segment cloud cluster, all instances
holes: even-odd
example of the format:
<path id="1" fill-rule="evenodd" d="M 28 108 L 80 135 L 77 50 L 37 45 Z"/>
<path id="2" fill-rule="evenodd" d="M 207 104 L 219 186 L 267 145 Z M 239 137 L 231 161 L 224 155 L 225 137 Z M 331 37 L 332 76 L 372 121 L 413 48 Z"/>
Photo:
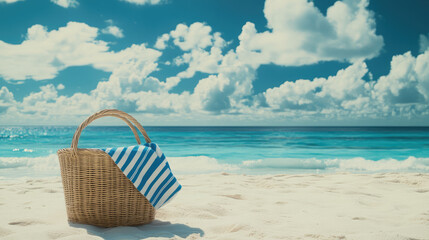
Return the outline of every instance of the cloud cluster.
<path id="1" fill-rule="evenodd" d="M 222 50 L 227 44 L 219 32 L 212 33 L 212 28 L 204 23 L 196 22 L 189 26 L 182 24 L 178 24 L 175 29 L 168 33 L 161 35 L 157 40 L 154 47 L 162 50 L 166 48 L 170 40 L 172 40 L 173 44 L 184 52 L 183 54 L 175 58 L 173 62 L 176 66 L 186 65 L 188 66 L 186 70 L 177 74 L 177 77 L 184 78 L 192 78 L 196 72 L 201 72 L 213 74 L 214 73 L 218 73 L 218 69 L 223 57 Z"/>
<path id="2" fill-rule="evenodd" d="M 429 50 L 415 57 L 413 57 L 410 52 L 393 57 L 391 63 L 391 69 L 388 75 L 380 77 L 380 78 L 374 86 L 374 95 L 379 101 L 387 105 L 400 105 L 424 103 L 429 103 Z"/>
<path id="3" fill-rule="evenodd" d="M 287 109 L 292 109 L 308 111 L 317 111 L 326 110 L 331 108 L 338 109 L 344 101 L 351 101 L 364 96 L 368 89 L 369 84 L 362 79 L 368 71 L 366 64 L 362 62 L 357 62 L 345 69 L 341 70 L 335 75 L 327 78 L 317 78 L 313 80 L 298 80 L 294 82 L 286 82 L 278 87 L 267 89 L 264 94 L 267 104 L 274 109 L 283 111 Z"/>
<path id="4" fill-rule="evenodd" d="M 93 112 L 102 108 L 119 108 L 131 112 L 135 111 L 155 113 L 211 112 L 217 112 L 226 111 L 231 108 L 238 108 L 242 97 L 251 94 L 252 84 L 255 70 L 246 65 L 239 62 L 233 50 L 223 57 L 220 49 L 226 44 L 219 33 L 211 33 L 211 28 L 202 23 L 195 23 L 190 26 L 179 25 L 174 31 L 172 39 L 184 38 L 175 45 L 189 50 L 175 60 L 183 59 L 183 64 L 189 64 L 187 73 L 196 71 L 209 72 L 214 74 L 200 81 L 195 88 L 193 93 L 185 92 L 178 94 L 168 92 L 181 81 L 183 73 L 161 80 L 149 75 L 153 72 L 158 70 L 158 60 L 161 55 L 160 51 L 148 48 L 144 44 L 138 45 L 133 45 L 119 52 L 110 52 L 105 42 L 95 40 L 98 34 L 98 29 L 82 24 L 70 23 L 65 27 L 50 32 L 40 25 L 31 26 L 26 41 L 16 47 L 22 47 L 29 43 L 41 46 L 47 45 L 53 47 L 51 43 L 57 38 L 64 39 L 77 27 L 92 33 L 87 36 L 74 36 L 91 47 L 103 46 L 103 48 L 92 54 L 92 58 L 84 58 L 85 54 L 79 57 L 92 61 L 85 62 L 75 57 L 71 63 L 68 57 L 76 52 L 76 41 L 72 42 L 63 41 L 59 49 L 65 49 L 61 54 L 60 62 L 64 64 L 56 67 L 48 61 L 40 63 L 53 68 L 51 75 L 31 72 L 28 68 L 25 76 L 22 71 L 10 72 L 10 69 L 0 69 L 3 75 L 10 75 L 15 74 L 13 80 L 23 79 L 27 76 L 42 79 L 54 76 L 59 71 L 67 66 L 92 65 L 96 68 L 111 72 L 109 79 L 98 83 L 97 87 L 88 94 L 76 93 L 69 97 L 59 95 L 58 91 L 64 86 L 55 87 L 51 84 L 41 87 L 40 91 L 32 93 L 14 106 L 10 111 L 22 114 L 39 114 L 45 116 L 64 115 L 73 115 Z M 215 51 L 217 59 L 212 70 L 210 66 L 204 59 L 192 57 L 188 59 L 186 53 L 195 56 L 199 53 L 209 59 L 213 56 Z M 196 29 L 203 30 L 206 34 L 196 33 Z M 202 45 L 198 38 L 208 40 Z M 187 30 L 180 32 L 181 28 Z M 44 68 L 39 67 L 39 71 Z"/>
<path id="5" fill-rule="evenodd" d="M 155 50 L 146 48 L 144 45 L 132 45 L 132 46 L 117 53 L 124 60 L 112 70 L 112 74 L 107 81 L 102 81 L 98 83 L 97 87 L 88 94 L 76 93 L 70 97 L 63 96 L 59 96 L 57 91 L 63 87 L 56 87 L 51 84 L 41 87 L 39 92 L 34 92 L 24 98 L 22 102 L 16 105 L 16 110 L 21 113 L 30 113 L 35 112 L 38 114 L 54 116 L 57 115 L 73 115 L 86 113 L 88 114 L 102 108 L 127 108 L 131 111 L 135 111 L 135 102 L 130 102 L 128 98 L 133 93 L 144 91 L 152 92 L 153 91 L 165 91 L 176 84 L 174 79 L 161 82 L 157 79 L 153 77 L 149 77 L 149 74 L 156 70 L 157 66 L 156 62 L 161 54 L 161 53 Z"/>
<path id="6" fill-rule="evenodd" d="M 38 80 L 54 78 L 63 68 L 87 65 L 112 73 L 107 81 L 102 81 L 88 94 L 76 93 L 68 97 L 59 93 L 65 86 L 48 84 L 17 102 L 6 86 L 0 89 L 0 113 L 7 111 L 7 116 L 36 116 L 44 119 L 86 115 L 104 108 L 117 108 L 130 112 L 138 112 L 146 114 L 161 114 L 178 119 L 195 119 L 206 116 L 216 118 L 257 119 L 261 121 L 283 117 L 296 119 L 353 119 L 366 118 L 377 119 L 390 116 L 412 117 L 429 115 L 429 51 L 426 46 L 427 36 L 420 37 L 421 53 L 415 57 L 409 52 L 393 57 L 390 72 L 386 75 L 370 81 L 364 80 L 366 75 L 371 75 L 364 61 L 377 56 L 383 45 L 383 38 L 375 33 L 375 22 L 366 0 L 356 1 L 348 0 L 338 1 L 327 10 L 326 16 L 319 11 L 311 1 L 299 0 L 294 1 L 266 0 L 264 12 L 270 30 L 258 33 L 253 23 L 247 23 L 243 26 L 236 49 L 226 50 L 229 43 L 206 23 L 178 24 L 175 29 L 160 36 L 152 49 L 143 44 L 133 45 L 118 52 L 110 51 L 108 43 L 96 39 L 100 32 L 123 36 L 121 31 L 100 30 L 82 23 L 70 22 L 65 27 L 49 31 L 41 25 L 35 25 L 28 29 L 27 39 L 17 46 L 0 41 L 0 75 L 9 81 Z M 351 63 L 347 68 L 339 70 L 336 75 L 325 78 L 301 79 L 292 82 L 288 81 L 255 95 L 252 89 L 258 67 L 263 64 L 274 64 L 284 66 L 297 66 L 317 63 L 321 61 L 345 61 Z M 186 66 L 185 70 L 164 79 L 155 78 L 152 73 L 159 70 L 158 63 L 163 51 L 172 48 L 178 49 L 183 53 L 169 60 L 176 66 Z M 179 82 L 195 76 L 196 72 L 207 73 L 207 77 L 200 79 L 193 90 L 180 93 L 170 92 Z"/>
<path id="7" fill-rule="evenodd" d="M 79 4 L 80 3 L 76 1 L 78 0 L 52 0 L 50 1 L 64 8 L 75 7 L 77 7 Z M 134 4 L 139 5 L 155 5 L 160 4 L 165 1 L 161 0 L 121 0 L 123 1 Z M 14 3 L 20 1 L 24 1 L 22 0 L 0 0 L 0 3 L 4 2 L 5 3 Z"/>
<path id="8" fill-rule="evenodd" d="M 254 24 L 249 22 L 244 25 L 240 37 L 240 45 L 237 50 L 241 60 L 254 65 L 273 63 L 282 66 L 298 66 L 316 63 L 322 61 L 344 61 L 353 62 L 372 58 L 378 55 L 383 45 L 383 37 L 375 34 L 375 21 L 373 15 L 367 8 L 368 4 L 366 0 L 357 1 L 353 0 L 338 1 L 327 9 L 326 17 L 315 7 L 313 2 L 305 0 L 286 1 L 280 0 L 267 0 L 265 4 L 264 13 L 268 23 L 268 31 L 258 33 Z"/>
<path id="9" fill-rule="evenodd" d="M 304 114 L 322 113 L 336 117 L 343 116 L 370 117 L 374 118 L 399 115 L 409 117 L 429 114 L 429 50 L 415 57 L 409 52 L 392 57 L 390 73 L 382 76 L 376 81 L 367 82 L 362 79 L 368 72 L 366 64 L 362 62 L 357 62 L 339 72 L 334 76 L 326 78 L 316 78 L 312 80 L 298 80 L 294 82 L 286 82 L 278 87 L 267 89 L 264 93 L 265 100 L 269 107 L 277 111 L 296 110 Z"/>
<path id="10" fill-rule="evenodd" d="M 245 96 L 251 96 L 253 87 L 252 83 L 255 78 L 255 69 L 250 66 L 238 61 L 236 54 L 233 52 L 229 52 L 223 59 L 218 71 L 218 75 L 211 75 L 204 79 L 200 80 L 194 90 L 194 95 L 197 99 L 200 108 L 205 111 L 217 113 L 221 112 L 226 113 L 230 111 L 237 111 L 242 108 Z"/>
<path id="11" fill-rule="evenodd" d="M 16 81 L 28 79 L 41 80 L 54 78 L 61 70 L 71 66 L 75 66 L 92 65 L 94 68 L 106 71 L 110 71 L 122 60 L 120 56 L 110 51 L 107 43 L 96 39 L 98 32 L 97 28 L 91 27 L 84 23 L 73 22 L 69 22 L 65 27 L 61 27 L 57 30 L 48 31 L 46 27 L 36 24 L 29 28 L 26 35 L 26 38 L 20 45 L 10 44 L 0 41 L 0 76 L 9 81 Z"/>

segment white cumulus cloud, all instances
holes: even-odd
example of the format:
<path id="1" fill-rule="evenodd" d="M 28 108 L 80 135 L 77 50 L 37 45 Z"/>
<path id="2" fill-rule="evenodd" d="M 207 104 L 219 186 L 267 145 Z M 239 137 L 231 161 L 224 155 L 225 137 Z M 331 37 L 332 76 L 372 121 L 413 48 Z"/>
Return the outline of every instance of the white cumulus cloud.
<path id="1" fill-rule="evenodd" d="M 123 32 L 123 30 L 116 26 L 107 26 L 106 28 L 102 29 L 102 33 L 107 34 L 113 35 L 114 36 L 118 38 L 122 38 L 124 37 Z"/>
<path id="2" fill-rule="evenodd" d="M 8 4 L 17 2 L 20 1 L 24 1 L 22 0 L 0 0 L 0 3 L 8 3 Z"/>
<path id="3" fill-rule="evenodd" d="M 255 65 L 272 63 L 284 66 L 298 66 L 331 60 L 352 62 L 377 57 L 383 45 L 383 37 L 375 34 L 375 21 L 373 15 L 367 8 L 368 4 L 367 0 L 351 0 L 337 1 L 333 6 L 329 7 L 325 16 L 314 6 L 313 2 L 305 0 L 284 1 L 280 0 L 266 0 L 264 12 L 270 30 L 258 33 L 253 23 L 249 22 L 244 25 L 240 37 L 240 46 L 236 49 L 242 61 Z"/>
<path id="4" fill-rule="evenodd" d="M 80 4 L 75 0 L 52 0 L 50 1 L 64 8 L 75 7 L 76 7 Z"/>
<path id="5" fill-rule="evenodd" d="M 61 90 L 65 89 L 65 86 L 62 84 L 58 84 L 56 88 L 57 90 Z"/>
<path id="6" fill-rule="evenodd" d="M 345 69 L 341 70 L 334 76 L 326 78 L 316 78 L 312 80 L 299 80 L 291 82 L 285 82 L 278 87 L 270 88 L 265 91 L 261 102 L 265 101 L 270 109 L 279 112 L 298 112 L 311 115 L 334 116 L 362 118 L 363 117 L 377 118 L 398 116 L 409 118 L 429 115 L 429 50 L 415 57 L 409 52 L 392 57 L 390 72 L 375 81 L 368 82 L 362 79 L 369 72 L 364 62 L 356 62 Z"/>
<path id="7" fill-rule="evenodd" d="M 378 100 L 388 106 L 391 105 L 400 104 L 429 103 L 429 50 L 415 57 L 409 52 L 392 57 L 390 73 L 388 75 L 380 77 L 374 87 L 374 93 Z"/>
<path id="8" fill-rule="evenodd" d="M 155 5 L 159 4 L 163 2 L 163 0 L 123 0 L 123 1 L 138 5 Z"/>
<path id="9" fill-rule="evenodd" d="M 9 91 L 10 90 L 6 87 L 4 86 L 0 88 L 0 113 L 1 113 L 7 109 L 15 104 L 15 101 L 13 93 Z"/>
<path id="10" fill-rule="evenodd" d="M 217 73 L 223 57 L 222 49 L 228 44 L 221 36 L 219 32 L 212 33 L 212 28 L 204 23 L 196 22 L 189 26 L 182 24 L 177 24 L 176 29 L 162 35 L 156 41 L 155 47 L 159 49 L 165 49 L 169 40 L 173 39 L 173 44 L 185 52 L 181 55 L 176 57 L 173 62 L 178 66 L 186 64 L 188 67 L 185 71 L 178 73 L 177 76 L 181 78 L 192 78 L 196 72 L 212 73 Z"/>
<path id="11" fill-rule="evenodd" d="M 59 71 L 71 66 L 79 66 L 90 65 L 97 69 L 108 71 L 112 71 L 116 65 L 122 61 L 121 54 L 116 54 L 109 50 L 108 43 L 96 39 L 98 35 L 98 28 L 91 27 L 84 23 L 70 22 L 65 27 L 61 27 L 57 30 L 48 31 L 47 28 L 41 25 L 34 25 L 28 29 L 26 39 L 20 44 L 9 44 L 0 40 L 0 76 L 9 81 L 30 79 L 38 80 L 51 79 L 55 77 Z"/>
<path id="12" fill-rule="evenodd" d="M 426 35 L 420 34 L 419 38 L 419 42 L 420 52 L 422 53 L 426 51 L 429 47 L 429 33 Z"/>
<path id="13" fill-rule="evenodd" d="M 154 47 L 161 50 L 164 50 L 167 46 L 166 44 L 170 38 L 170 35 L 166 33 L 157 38 L 157 40 Z"/>
<path id="14" fill-rule="evenodd" d="M 212 41 L 213 37 L 211 34 L 212 28 L 205 24 L 200 22 L 192 23 L 189 27 L 184 24 L 178 24 L 175 30 L 171 31 L 170 35 L 174 39 L 173 41 L 175 45 L 179 46 L 182 50 L 186 51 L 190 50 L 194 48 L 201 48 L 203 49 L 212 45 Z"/>
<path id="15" fill-rule="evenodd" d="M 334 76 L 326 78 L 316 78 L 312 80 L 305 80 L 301 79 L 293 82 L 284 82 L 281 86 L 267 89 L 264 95 L 269 106 L 275 109 L 281 110 L 290 109 L 314 111 L 329 108 L 339 108 L 342 102 L 345 101 L 355 100 L 364 95 L 366 90 L 365 87 L 366 83 L 362 79 L 368 70 L 366 64 L 362 62 L 357 62 L 345 69 L 341 70 Z M 356 104 L 360 102 L 355 102 Z"/>
<path id="16" fill-rule="evenodd" d="M 32 92 L 21 101 L 16 103 L 13 107 L 9 107 L 9 116 L 27 115 L 31 115 L 35 117 L 44 118 L 60 117 L 65 118 L 72 116 L 74 117 L 83 114 L 89 114 L 100 109 L 109 108 L 117 108 L 129 111 L 135 111 L 138 107 L 136 104 L 138 98 L 130 98 L 134 93 L 158 91 L 159 92 L 166 91 L 177 84 L 177 79 L 173 78 L 167 79 L 167 82 L 162 82 L 155 78 L 149 76 L 153 71 L 157 70 L 157 61 L 161 52 L 147 48 L 143 45 L 133 45 L 117 53 L 117 54 L 128 60 L 120 63 L 117 67 L 112 70 L 112 73 L 108 80 L 99 82 L 96 88 L 87 94 L 78 92 L 69 97 L 58 94 L 58 90 L 61 90 L 61 85 L 56 87 L 52 84 L 48 84 L 44 86 L 40 87 L 40 91 Z"/>
<path id="17" fill-rule="evenodd" d="M 204 79 L 200 80 L 194 90 L 194 95 L 197 100 L 195 104 L 199 105 L 198 109 L 202 109 L 209 112 L 227 112 L 231 110 L 236 111 L 243 107 L 243 103 L 245 97 L 251 95 L 253 86 L 252 83 L 255 78 L 255 69 L 250 66 L 239 61 L 235 53 L 232 51 L 225 55 L 219 68 L 217 75 L 211 75 Z"/>

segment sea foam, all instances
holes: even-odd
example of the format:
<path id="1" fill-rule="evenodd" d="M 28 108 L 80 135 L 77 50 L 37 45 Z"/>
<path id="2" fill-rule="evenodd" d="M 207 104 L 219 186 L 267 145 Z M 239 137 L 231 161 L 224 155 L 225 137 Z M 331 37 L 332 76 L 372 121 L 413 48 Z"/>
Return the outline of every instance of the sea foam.
<path id="1" fill-rule="evenodd" d="M 282 169 L 303 169 L 326 170 L 338 171 L 361 172 L 406 171 L 429 172 L 429 158 L 418 158 L 411 156 L 404 160 L 388 159 L 377 160 L 377 161 L 365 159 L 361 157 L 346 159 L 320 159 L 312 158 L 308 159 L 286 158 L 262 159 L 257 160 L 243 161 L 241 165 L 242 168 L 257 169 L 267 169 L 271 168 Z"/>
<path id="2" fill-rule="evenodd" d="M 418 158 L 411 156 L 404 160 L 388 159 L 384 159 L 375 161 L 359 157 L 347 159 L 321 159 L 311 158 L 307 159 L 289 158 L 270 158 L 266 159 L 250 160 L 234 163 L 230 163 L 206 156 L 191 156 L 187 157 L 167 157 L 174 174 L 198 174 L 220 172 L 226 172 L 252 174 L 291 173 L 304 173 L 313 172 L 317 173 L 330 172 L 374 173 L 377 172 L 429 172 L 429 158 Z M 56 154 L 39 157 L 0 157 L 0 176 L 9 178 L 15 176 L 22 176 L 24 172 L 32 177 L 37 177 L 41 172 L 45 176 L 59 176 L 60 172 L 58 158 Z"/>

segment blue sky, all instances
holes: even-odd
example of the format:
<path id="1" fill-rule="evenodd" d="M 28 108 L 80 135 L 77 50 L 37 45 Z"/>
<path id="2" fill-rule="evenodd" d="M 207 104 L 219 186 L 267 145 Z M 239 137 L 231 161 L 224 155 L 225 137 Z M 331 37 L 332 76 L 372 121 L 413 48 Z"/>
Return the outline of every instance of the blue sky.
<path id="1" fill-rule="evenodd" d="M 357 0 L 331 1 L 281 0 L 256 1 L 112 0 L 100 2 L 77 0 L 0 0 L 0 125 L 25 124 L 77 124 L 87 115 L 104 108 L 116 108 L 124 110 L 144 120 L 147 125 L 427 125 L 429 118 L 429 86 L 428 15 L 429 4 L 426 0 L 408 2 L 380 0 L 376 1 Z"/>

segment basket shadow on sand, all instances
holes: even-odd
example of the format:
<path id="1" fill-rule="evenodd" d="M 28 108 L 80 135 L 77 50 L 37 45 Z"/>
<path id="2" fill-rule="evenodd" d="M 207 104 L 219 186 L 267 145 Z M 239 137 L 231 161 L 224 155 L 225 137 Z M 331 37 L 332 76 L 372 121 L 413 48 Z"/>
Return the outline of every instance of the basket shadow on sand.
<path id="1" fill-rule="evenodd" d="M 88 234 L 100 237 L 107 240 L 132 239 L 143 239 L 153 237 L 174 238 L 172 237 L 178 236 L 182 238 L 186 238 L 192 234 L 196 234 L 200 237 L 204 237 L 204 231 L 199 228 L 195 228 L 188 226 L 184 224 L 173 224 L 169 222 L 154 220 L 149 224 L 137 226 L 124 226 L 109 228 L 105 228 L 93 226 L 92 225 L 80 224 L 69 222 L 70 227 L 83 228 L 87 230 Z"/>

